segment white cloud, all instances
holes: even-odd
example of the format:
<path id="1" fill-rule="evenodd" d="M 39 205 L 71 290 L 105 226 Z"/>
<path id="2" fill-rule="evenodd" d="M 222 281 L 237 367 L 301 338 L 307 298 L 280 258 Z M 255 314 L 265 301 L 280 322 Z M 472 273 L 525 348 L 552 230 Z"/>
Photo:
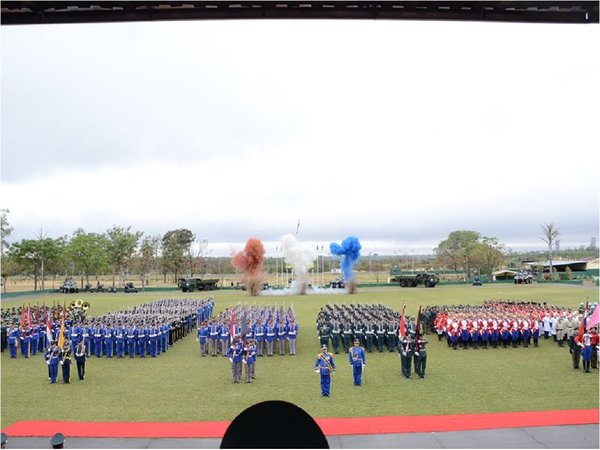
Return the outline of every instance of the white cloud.
<path id="1" fill-rule="evenodd" d="M 432 248 L 455 229 L 472 229 L 507 242 L 536 242 L 540 223 L 555 222 L 561 229 L 566 243 L 585 244 L 598 232 L 598 184 L 595 128 L 598 121 L 598 91 L 590 88 L 600 74 L 598 58 L 592 58 L 597 27 L 577 25 L 503 24 L 389 21 L 236 21 L 12 27 L 2 27 L 2 200 L 17 239 L 30 237 L 42 228 L 54 236 L 69 234 L 79 227 L 99 233 L 117 224 L 154 234 L 185 226 L 209 241 L 216 254 L 253 236 L 271 243 L 293 230 L 301 217 L 303 240 L 330 243 L 357 234 L 367 252 L 391 252 L 401 248 Z"/>

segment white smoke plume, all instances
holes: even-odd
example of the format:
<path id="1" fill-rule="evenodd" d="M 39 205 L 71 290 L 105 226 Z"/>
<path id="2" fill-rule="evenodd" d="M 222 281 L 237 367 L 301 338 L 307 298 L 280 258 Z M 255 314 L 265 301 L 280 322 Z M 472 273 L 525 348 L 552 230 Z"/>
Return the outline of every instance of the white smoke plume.
<path id="1" fill-rule="evenodd" d="M 299 244 L 296 238 L 292 234 L 287 234 L 281 237 L 282 250 L 286 261 L 293 266 L 295 279 L 300 294 L 305 294 L 309 284 L 308 273 L 309 268 L 314 262 L 317 256 L 316 250 Z"/>

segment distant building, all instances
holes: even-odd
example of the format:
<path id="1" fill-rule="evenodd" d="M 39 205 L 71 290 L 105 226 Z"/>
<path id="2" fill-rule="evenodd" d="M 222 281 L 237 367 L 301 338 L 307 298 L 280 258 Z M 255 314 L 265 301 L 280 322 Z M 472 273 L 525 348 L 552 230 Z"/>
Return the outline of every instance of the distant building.
<path id="1" fill-rule="evenodd" d="M 569 267 L 571 271 L 586 271 L 588 262 L 583 260 L 573 261 L 575 260 L 564 261 L 566 260 L 557 260 L 552 262 L 553 271 L 554 269 L 558 272 L 565 272 L 567 267 Z M 522 261 L 523 266 L 528 266 L 532 268 L 542 268 L 543 271 L 549 271 L 549 261 Z"/>

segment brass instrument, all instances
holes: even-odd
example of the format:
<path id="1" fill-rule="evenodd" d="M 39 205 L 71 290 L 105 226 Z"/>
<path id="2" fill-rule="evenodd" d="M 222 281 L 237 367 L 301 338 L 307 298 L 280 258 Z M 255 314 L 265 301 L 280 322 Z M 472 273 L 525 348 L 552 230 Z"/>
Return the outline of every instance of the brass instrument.
<path id="1" fill-rule="evenodd" d="M 85 301 L 82 304 L 81 308 L 85 311 L 87 311 L 90 307 L 90 306 L 89 302 Z"/>
<path id="2" fill-rule="evenodd" d="M 74 302 L 75 304 L 74 306 L 78 308 L 81 308 L 83 304 L 83 300 L 82 299 L 78 299 Z"/>

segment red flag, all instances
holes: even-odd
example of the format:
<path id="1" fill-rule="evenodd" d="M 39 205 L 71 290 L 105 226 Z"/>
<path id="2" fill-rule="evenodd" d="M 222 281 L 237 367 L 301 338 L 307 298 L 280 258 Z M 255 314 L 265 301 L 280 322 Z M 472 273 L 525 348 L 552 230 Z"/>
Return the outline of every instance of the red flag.
<path id="1" fill-rule="evenodd" d="M 30 304 L 28 304 L 27 313 L 27 322 L 28 328 L 31 328 L 31 315 Z"/>
<path id="2" fill-rule="evenodd" d="M 231 310 L 230 321 L 230 342 L 233 342 L 234 335 L 235 331 L 235 327 L 233 310 Z"/>
<path id="3" fill-rule="evenodd" d="M 415 336 L 415 340 L 417 351 L 420 351 L 420 347 L 418 343 L 418 342 L 420 338 L 420 320 L 421 310 L 421 306 L 419 306 L 419 308 L 417 318 Z"/>
<path id="4" fill-rule="evenodd" d="M 586 327 L 586 319 L 587 318 L 583 317 L 580 324 L 577 335 L 577 337 L 580 341 L 581 340 L 585 331 Z"/>
<path id="5" fill-rule="evenodd" d="M 405 318 L 405 305 L 404 303 L 402 310 L 400 322 L 399 327 L 399 334 L 400 338 L 403 338 L 404 337 L 406 333 Z"/>
<path id="6" fill-rule="evenodd" d="M 21 315 L 20 328 L 23 329 L 25 328 L 25 308 L 23 303 L 21 311 Z"/>

